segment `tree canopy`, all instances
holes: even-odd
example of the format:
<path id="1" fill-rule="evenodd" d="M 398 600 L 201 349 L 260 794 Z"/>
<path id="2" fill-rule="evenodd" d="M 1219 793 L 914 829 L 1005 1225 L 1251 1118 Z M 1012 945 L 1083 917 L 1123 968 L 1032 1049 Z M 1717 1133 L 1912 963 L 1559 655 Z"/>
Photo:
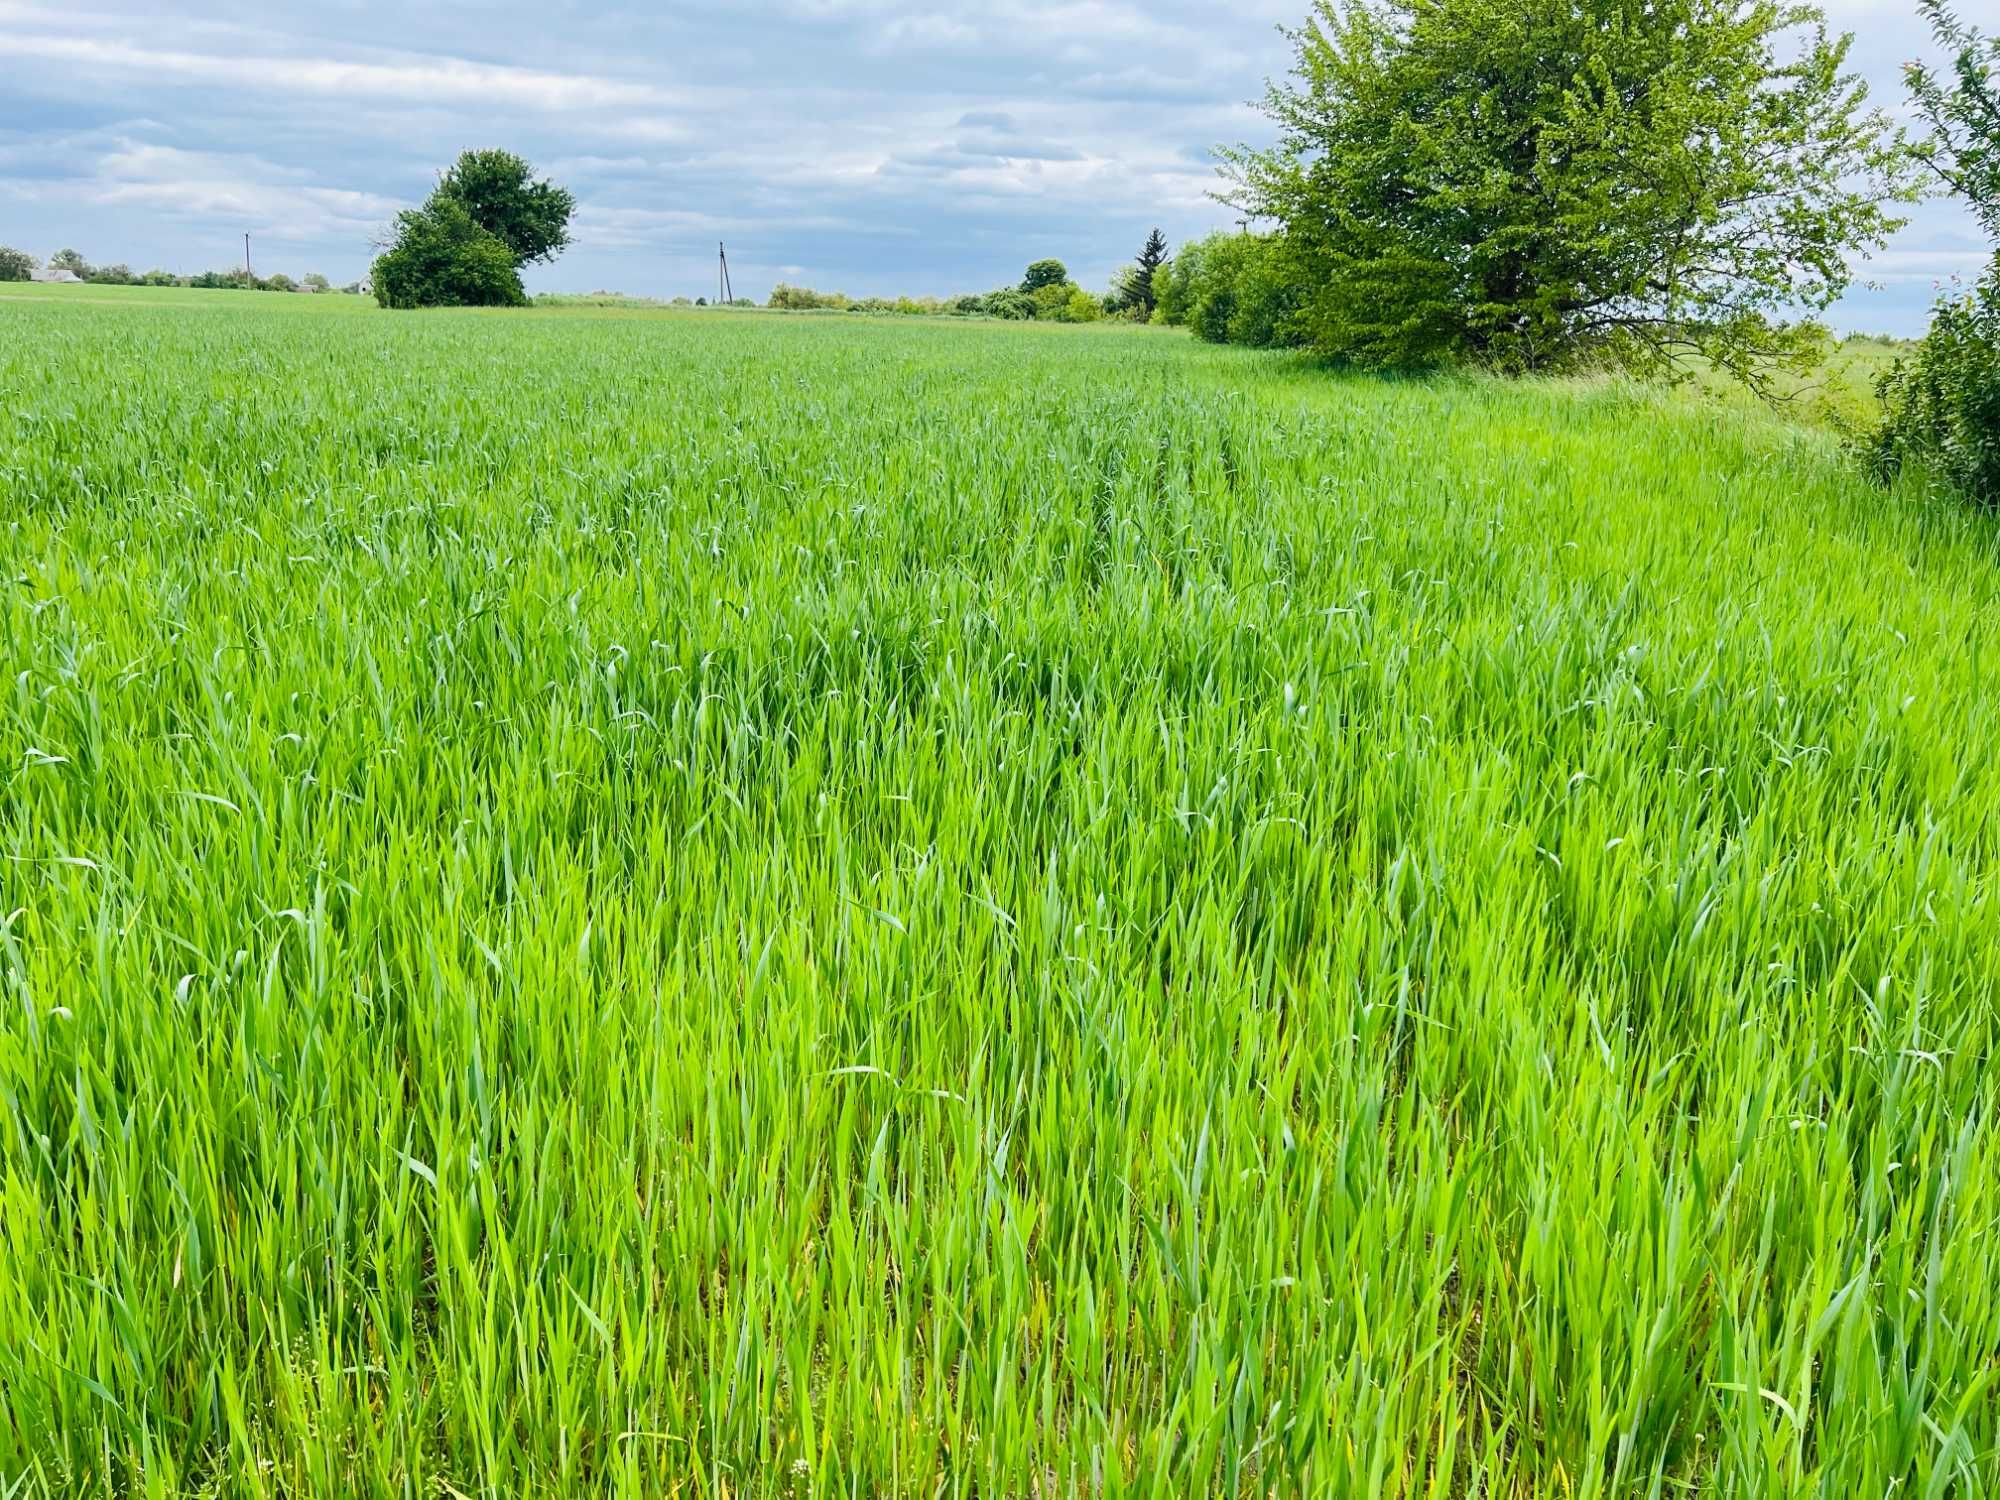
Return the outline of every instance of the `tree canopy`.
<path id="1" fill-rule="evenodd" d="M 528 301 L 519 276 L 521 266 L 551 259 L 569 244 L 568 224 L 575 207 L 574 195 L 545 179 L 537 180 L 526 160 L 503 150 L 463 152 L 422 206 L 399 214 L 394 239 L 372 268 L 376 295 L 382 306 L 399 309 L 444 306 L 519 306 Z"/>
<path id="2" fill-rule="evenodd" d="M 1930 132 L 1918 146 L 1918 156 L 1955 192 L 1966 199 L 1990 235 L 2000 240 L 2000 35 L 1986 37 L 1961 19 L 1940 0 L 1918 0 L 1936 40 L 1950 53 L 1951 63 L 1943 73 L 1919 61 L 1907 65 L 1906 76 L 1914 104 Z"/>
<path id="3" fill-rule="evenodd" d="M 1063 262 L 1057 259 L 1048 258 L 1035 261 L 1027 269 L 1020 287 L 1021 292 L 1031 295 L 1046 288 L 1060 286 L 1069 282 L 1069 273 Z"/>
<path id="4" fill-rule="evenodd" d="M 31 254 L 10 247 L 0 246 L 0 281 L 28 281 L 39 264 Z"/>
<path id="5" fill-rule="evenodd" d="M 1281 129 L 1275 148 L 1229 152 L 1233 204 L 1279 224 L 1302 297 L 1296 325 L 1321 350 L 1367 364 L 1419 365 L 1468 356 L 1507 369 L 1552 368 L 1609 349 L 1650 365 L 1695 352 L 1745 373 L 1799 346 L 1772 317 L 1826 307 L 1849 285 L 1849 254 L 1882 244 L 1897 225 L 1890 205 L 1912 193 L 1912 169 L 1884 115 L 1867 107 L 1865 85 L 1845 69 L 1849 38 L 1832 36 L 1816 8 L 1767 0 L 1317 0 L 1307 24 L 1293 32 L 1295 77 L 1270 89 L 1266 107 Z"/>
<path id="6" fill-rule="evenodd" d="M 569 245 L 568 224 L 576 206 L 573 194 L 549 181 L 535 179 L 529 163 L 511 152 L 490 149 L 465 151 L 441 177 L 437 192 L 462 202 L 476 224 L 506 243 L 518 267 L 551 260 Z"/>

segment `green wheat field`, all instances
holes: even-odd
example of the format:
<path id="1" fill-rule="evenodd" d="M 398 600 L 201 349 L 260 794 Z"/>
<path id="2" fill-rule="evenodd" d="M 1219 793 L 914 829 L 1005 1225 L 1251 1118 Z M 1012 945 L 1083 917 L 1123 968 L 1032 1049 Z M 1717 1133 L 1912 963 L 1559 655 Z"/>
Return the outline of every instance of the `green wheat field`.
<path id="1" fill-rule="evenodd" d="M 32 288 L 0 305 L 0 1496 L 1560 1496 L 1975 1496 L 2000 1488 L 2000 529 L 1942 496 L 1871 488 L 1827 433 L 1747 408 L 1622 384 L 1368 381 L 1149 330 L 575 309 L 392 316 L 354 299 Z"/>

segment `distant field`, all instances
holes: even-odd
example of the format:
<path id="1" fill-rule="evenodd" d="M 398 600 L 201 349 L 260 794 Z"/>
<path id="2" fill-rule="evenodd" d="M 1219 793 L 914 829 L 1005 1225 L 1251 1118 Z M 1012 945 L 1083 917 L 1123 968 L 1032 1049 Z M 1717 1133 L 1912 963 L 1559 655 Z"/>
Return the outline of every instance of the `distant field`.
<path id="1" fill-rule="evenodd" d="M 1853 477 L 1827 433 L 1627 385 L 1349 380 L 1151 330 L 605 311 L 383 315 L 358 298 L 0 288 L 0 1496 L 1141 1495 L 1980 1495 L 2000 1473 L 2000 1076 L 1993 1070 L 2000 969 L 2000 547 L 1990 518 Z"/>
<path id="2" fill-rule="evenodd" d="M 1816 367 L 1803 373 L 1786 372 L 1776 377 L 1767 400 L 1751 392 L 1731 376 L 1708 370 L 1690 384 L 1706 398 L 1747 409 L 1765 402 L 1770 410 L 1788 422 L 1856 435 L 1872 431 L 1882 417 L 1877 385 L 1899 359 L 1907 358 L 1916 346 L 1912 342 L 1869 339 L 1847 339 L 1829 343 Z"/>
<path id="3" fill-rule="evenodd" d="M 374 299 L 341 293 L 314 294 L 169 287 L 142 287 L 114 285 L 0 282 L 0 308 L 17 302 L 31 306 L 97 306 L 186 310 L 200 308 L 270 309 L 327 314 L 378 312 Z"/>

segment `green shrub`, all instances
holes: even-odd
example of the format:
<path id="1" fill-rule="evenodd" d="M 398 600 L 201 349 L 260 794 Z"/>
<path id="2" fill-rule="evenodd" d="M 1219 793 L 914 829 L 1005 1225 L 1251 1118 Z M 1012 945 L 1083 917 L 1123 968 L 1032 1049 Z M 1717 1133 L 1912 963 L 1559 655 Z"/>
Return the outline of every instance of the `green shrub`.
<path id="1" fill-rule="evenodd" d="M 1888 478 L 1914 463 L 1939 476 L 1982 505 L 2000 506 L 2000 255 L 1996 255 L 1983 280 L 1969 293 L 1950 294 L 1935 305 L 1931 330 L 1910 361 L 1900 361 L 1878 385 L 1884 416 L 1871 441 L 1869 455 L 1878 474 Z M 1944 0 L 1921 0 L 1920 6 L 1935 39 L 1953 58 L 1942 71 L 1914 63 L 1905 70 L 1916 112 L 1929 131 L 1916 151 L 1994 236 L 2000 237 L 2000 36 L 1987 36 L 1958 18 Z"/>
<path id="2" fill-rule="evenodd" d="M 1158 314 L 1169 325 L 1189 327 L 1205 341 L 1263 348 L 1295 345 L 1302 342 L 1297 320 L 1302 295 L 1282 237 L 1220 232 L 1186 246 L 1157 278 Z"/>
<path id="3" fill-rule="evenodd" d="M 1007 320 L 1029 320 L 1037 315 L 1036 303 L 1032 297 L 1015 289 L 1003 289 L 993 292 L 983 299 L 986 313 L 991 316 Z"/>
<path id="4" fill-rule="evenodd" d="M 1985 505 L 2000 506 L 2000 256 L 1974 291 L 1945 299 L 1935 309 L 1930 333 L 1909 361 L 1899 360 L 1878 386 L 1884 410 L 1882 423 L 1872 438 L 1869 455 L 1878 474 L 1890 479 L 1908 465 L 1919 465 L 1951 483 L 1969 497 Z"/>
<path id="5" fill-rule="evenodd" d="M 828 310 L 846 310 L 852 306 L 851 300 L 843 293 L 821 294 L 809 288 L 780 283 L 773 288 L 767 303 L 770 308 L 795 311 Z"/>
<path id="6" fill-rule="evenodd" d="M 1098 299 L 1084 289 L 1072 285 L 1060 314 L 1061 321 L 1072 323 L 1086 323 L 1098 321 L 1104 316 L 1104 307 Z"/>
<path id="7" fill-rule="evenodd" d="M 374 292 L 381 307 L 397 309 L 449 306 L 524 306 L 528 304 L 509 245 L 476 224 L 465 206 L 450 196 L 434 195 L 424 207 L 399 214 L 396 244 L 373 263 Z"/>
<path id="8" fill-rule="evenodd" d="M 1156 279 L 1156 302 L 1153 317 L 1165 326 L 1184 327 L 1188 325 L 1195 298 L 1195 287 L 1201 272 L 1200 262 L 1209 240 L 1186 244 Z"/>
<path id="9" fill-rule="evenodd" d="M 1068 282 L 1044 284 L 1028 294 L 1034 310 L 1032 315 L 1039 320 L 1059 321 L 1068 304 L 1071 286 Z"/>
<path id="10" fill-rule="evenodd" d="M 199 289 L 254 289 L 258 284 L 248 271 L 239 266 L 228 270 L 204 272 L 188 278 L 186 285 Z"/>

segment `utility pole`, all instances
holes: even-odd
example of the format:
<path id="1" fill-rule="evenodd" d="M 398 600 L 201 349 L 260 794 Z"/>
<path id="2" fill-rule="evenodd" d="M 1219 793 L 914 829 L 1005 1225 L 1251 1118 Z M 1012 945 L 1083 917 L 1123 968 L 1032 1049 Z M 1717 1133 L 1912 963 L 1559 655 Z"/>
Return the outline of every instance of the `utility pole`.
<path id="1" fill-rule="evenodd" d="M 245 267 L 246 277 L 252 277 L 251 260 L 250 235 L 247 231 L 244 236 L 245 250 Z"/>
<path id="2" fill-rule="evenodd" d="M 730 280 L 726 256 L 726 248 L 720 240 L 718 244 L 719 255 L 718 306 L 729 306 L 733 301 L 733 287 Z"/>

